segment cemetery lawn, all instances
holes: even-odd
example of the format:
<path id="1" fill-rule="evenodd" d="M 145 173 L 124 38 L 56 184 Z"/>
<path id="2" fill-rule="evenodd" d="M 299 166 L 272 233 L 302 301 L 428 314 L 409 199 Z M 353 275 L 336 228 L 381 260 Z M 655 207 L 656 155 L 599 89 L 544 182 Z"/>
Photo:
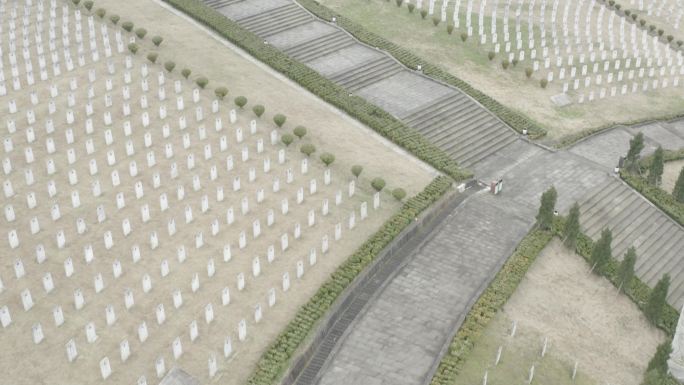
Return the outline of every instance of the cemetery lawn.
<path id="1" fill-rule="evenodd" d="M 554 239 L 541 253 L 501 312 L 495 317 L 479 339 L 465 363 L 456 384 L 479 384 L 487 370 L 490 385 L 526 383 L 531 365 L 535 365 L 534 384 L 572 384 L 571 376 L 575 360 L 579 363 L 576 384 L 594 384 L 617 383 L 625 385 L 639 385 L 648 362 L 665 336 L 660 330 L 651 327 L 637 307 L 624 295 L 616 296 L 616 288 L 604 278 L 589 274 L 586 262 L 580 257 L 567 251 L 558 239 Z M 504 347 L 499 366 L 494 365 L 499 345 Z M 512 321 L 518 322 L 515 337 L 510 337 Z M 540 357 L 545 337 L 548 342 L 545 358 Z"/>
<path id="2" fill-rule="evenodd" d="M 676 182 L 681 170 L 684 165 L 684 160 L 676 160 L 674 161 L 666 162 L 664 168 L 664 172 L 663 172 L 661 188 L 667 192 L 672 193 Z"/>
<path id="3" fill-rule="evenodd" d="M 546 89 L 540 88 L 538 75 L 533 75 L 531 79 L 526 79 L 525 68 L 531 64 L 527 61 L 505 71 L 501 67 L 502 54 L 497 55 L 492 62 L 488 60 L 486 51 L 480 47 L 474 36 L 463 43 L 459 37 L 464 28 L 454 30 L 452 36 L 446 33 L 446 23 L 440 23 L 437 27 L 433 26 L 432 17 L 428 15 L 423 21 L 418 10 L 409 13 L 405 4 L 398 9 L 394 2 L 359 0 L 320 0 L 322 4 L 358 23 L 370 31 L 410 51 L 430 62 L 440 66 L 510 108 L 520 112 L 538 123 L 548 131 L 546 143 L 557 143 L 562 139 L 582 132 L 616 124 L 655 118 L 668 115 L 684 113 L 684 96 L 679 89 L 670 88 L 653 92 L 631 94 L 598 100 L 580 105 L 574 104 L 562 108 L 554 105 L 550 98 L 562 92 L 562 83 L 556 81 Z"/>

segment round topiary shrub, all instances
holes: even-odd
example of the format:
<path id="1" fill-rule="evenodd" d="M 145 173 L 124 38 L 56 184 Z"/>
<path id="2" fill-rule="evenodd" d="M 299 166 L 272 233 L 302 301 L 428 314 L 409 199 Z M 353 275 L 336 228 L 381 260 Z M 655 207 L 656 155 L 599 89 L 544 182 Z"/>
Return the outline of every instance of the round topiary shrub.
<path id="1" fill-rule="evenodd" d="M 488 58 L 491 62 L 495 57 L 495 53 L 492 51 L 491 50 L 488 54 Z"/>
<path id="2" fill-rule="evenodd" d="M 188 79 L 192 72 L 190 69 L 184 68 L 181 72 L 181 74 L 184 78 Z"/>
<path id="3" fill-rule="evenodd" d="M 401 6 L 403 2 L 403 0 L 396 0 L 396 4 L 398 7 L 402 7 Z"/>
<path id="4" fill-rule="evenodd" d="M 164 63 L 164 67 L 168 72 L 172 72 L 176 65 L 175 62 L 171 61 L 168 61 Z"/>
<path id="5" fill-rule="evenodd" d="M 307 133 L 307 129 L 303 126 L 297 126 L 293 131 L 294 135 L 296 136 L 301 140 Z"/>
<path id="6" fill-rule="evenodd" d="M 320 155 L 320 156 L 321 161 L 326 165 L 324 166 L 328 167 L 335 161 L 335 157 L 333 154 L 326 152 L 325 152 Z"/>
<path id="7" fill-rule="evenodd" d="M 215 89 L 215 91 L 214 91 L 216 96 L 219 100 L 223 100 L 225 97 L 229 92 L 227 88 L 222 86 Z"/>
<path id="8" fill-rule="evenodd" d="M 98 8 L 95 12 L 95 13 L 98 17 L 102 19 L 106 14 L 106 10 L 103 8 Z"/>
<path id="9" fill-rule="evenodd" d="M 670 43 L 674 40 L 674 36 L 672 35 L 668 35 L 666 38 L 668 42 L 669 43 Z"/>
<path id="10" fill-rule="evenodd" d="M 447 28 L 447 32 L 450 36 L 452 34 L 454 29 L 454 25 L 452 24 L 447 24 L 446 30 Z"/>
<path id="11" fill-rule="evenodd" d="M 378 192 L 380 192 L 385 187 L 386 183 L 384 180 L 384 179 L 377 177 L 379 178 L 374 178 L 371 182 L 371 186 Z"/>
<path id="12" fill-rule="evenodd" d="M 460 34 L 460 37 L 463 42 L 467 42 L 465 41 L 469 38 L 468 37 L 467 33 L 464 32 Z"/>
<path id="13" fill-rule="evenodd" d="M 159 46 L 160 46 L 164 39 L 160 36 L 154 36 L 152 39 L 153 44 L 158 47 Z"/>
<path id="14" fill-rule="evenodd" d="M 679 39 L 676 43 L 678 47 L 682 47 L 680 46 L 684 45 L 684 41 L 680 40 Z"/>
<path id="15" fill-rule="evenodd" d="M 115 14 L 114 14 L 109 17 L 109 18 L 112 23 L 116 25 L 119 21 L 121 17 Z"/>
<path id="16" fill-rule="evenodd" d="M 155 52 L 152 52 L 148 54 L 147 57 L 148 60 L 153 63 L 156 63 L 158 56 L 159 55 Z"/>
<path id="17" fill-rule="evenodd" d="M 392 191 L 392 195 L 396 200 L 401 201 L 406 197 L 406 192 L 404 189 L 400 188 L 396 188 Z"/>
<path id="18" fill-rule="evenodd" d="M 441 19 L 438 17 L 436 16 L 432 18 L 433 25 L 436 26 L 441 22 Z"/>
<path id="19" fill-rule="evenodd" d="M 359 177 L 363 170 L 363 167 L 360 165 L 353 165 L 351 168 L 351 173 L 357 178 Z"/>
<path id="20" fill-rule="evenodd" d="M 420 14 L 422 19 L 425 19 L 428 14 L 428 11 L 424 9 L 422 10 L 421 10 Z"/>
<path id="21" fill-rule="evenodd" d="M 202 89 L 203 89 L 208 85 L 209 81 L 206 77 L 202 76 L 199 76 L 195 81 L 196 84 Z"/>
<path id="22" fill-rule="evenodd" d="M 80 4 L 80 0 L 72 0 L 73 4 L 78 5 Z"/>
<path id="23" fill-rule="evenodd" d="M 129 43 L 128 46 L 129 51 L 136 55 L 137 51 L 138 53 L 139 47 L 138 45 L 134 43 Z"/>
<path id="24" fill-rule="evenodd" d="M 316 150 L 315 146 L 313 144 L 307 143 L 308 144 L 304 144 L 300 147 L 300 151 L 308 157 L 312 155 Z"/>
<path id="25" fill-rule="evenodd" d="M 546 79 L 542 79 L 541 78 L 540 83 L 541 88 L 545 89 L 546 88 L 548 84 L 548 80 Z"/>
<path id="26" fill-rule="evenodd" d="M 511 63 L 507 60 L 509 59 L 503 59 L 501 63 L 502 67 L 504 70 L 508 69 L 508 68 L 510 64 Z"/>
<path id="27" fill-rule="evenodd" d="M 290 134 L 284 134 L 283 136 L 282 134 L 281 140 L 286 146 L 286 147 L 290 145 L 294 140 L 294 136 Z"/>
<path id="28" fill-rule="evenodd" d="M 511 63 L 514 67 L 518 65 L 517 64 L 519 63 L 519 60 L 516 58 L 514 58 Z"/>
<path id="29" fill-rule="evenodd" d="M 415 5 L 410 3 L 407 6 L 409 13 L 413 13 L 414 9 L 415 9 Z"/>
<path id="30" fill-rule="evenodd" d="M 234 99 L 235 106 L 236 105 L 241 109 L 246 105 L 248 101 L 246 97 L 242 96 L 239 96 Z"/>
<path id="31" fill-rule="evenodd" d="M 129 21 L 126 21 L 121 24 L 121 25 L 124 30 L 128 32 L 130 32 L 133 30 L 134 26 L 134 24 L 133 23 Z"/>
<path id="32" fill-rule="evenodd" d="M 257 117 L 260 118 L 263 114 L 265 111 L 265 107 L 262 105 L 256 105 L 254 106 L 253 106 L 252 110 Z"/>
<path id="33" fill-rule="evenodd" d="M 94 4 L 95 3 L 91 0 L 88 0 L 83 3 L 85 8 L 89 11 L 91 10 Z"/>
<path id="34" fill-rule="evenodd" d="M 532 76 L 533 72 L 533 68 L 529 67 L 525 69 L 525 73 L 527 78 L 530 78 Z"/>
<path id="35" fill-rule="evenodd" d="M 278 128 L 281 128 L 284 124 L 286 121 L 286 116 L 282 114 L 276 114 L 273 118 L 274 123 L 276 124 Z"/>
<path id="36" fill-rule="evenodd" d="M 144 28 L 139 28 L 135 30 L 135 33 L 138 38 L 143 39 L 147 34 L 147 30 Z"/>

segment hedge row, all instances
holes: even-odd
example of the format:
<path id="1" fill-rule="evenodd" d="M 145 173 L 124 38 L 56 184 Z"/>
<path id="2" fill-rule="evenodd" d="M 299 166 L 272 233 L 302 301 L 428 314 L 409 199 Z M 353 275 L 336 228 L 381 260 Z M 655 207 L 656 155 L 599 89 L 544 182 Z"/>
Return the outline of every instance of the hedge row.
<path id="1" fill-rule="evenodd" d="M 675 221 L 684 227 L 684 204 L 676 201 L 673 195 L 656 186 L 651 185 L 646 179 L 622 170 L 619 175 L 625 182 L 644 196 L 651 202 L 667 214 Z"/>
<path id="2" fill-rule="evenodd" d="M 539 254 L 548 244 L 554 236 L 561 238 L 565 220 L 561 217 L 556 217 L 551 231 L 545 231 L 535 228 L 521 241 L 513 254 L 475 304 L 466 317 L 461 327 L 451 343 L 448 352 L 443 358 L 432 380 L 430 385 L 452 385 L 456 383 L 456 379 L 469 355 L 486 327 L 515 291 L 528 270 Z M 634 276 L 629 288 L 623 291 L 636 305 L 643 312 L 652 290 L 649 286 L 642 282 L 638 277 Z M 671 305 L 667 304 L 657 327 L 664 331 L 670 339 L 674 334 L 678 321 L 679 313 Z M 593 244 L 593 240 L 584 234 L 580 233 L 576 243 L 576 252 L 589 263 Z M 619 261 L 613 258 L 606 265 L 604 275 L 616 288 L 620 286 L 617 275 Z"/>
<path id="3" fill-rule="evenodd" d="M 520 243 L 513 254 L 497 274 L 491 284 L 485 290 L 469 312 L 459 330 L 456 334 L 431 381 L 431 385 L 449 385 L 454 384 L 463 364 L 474 347 L 478 339 L 489 323 L 512 295 L 530 267 L 540 253 L 553 237 L 553 232 L 537 229 L 533 229 Z"/>
<path id="4" fill-rule="evenodd" d="M 362 42 L 371 46 L 379 48 L 389 53 L 407 67 L 415 69 L 420 64 L 424 74 L 461 90 L 477 101 L 514 129 L 520 133 L 526 128 L 531 139 L 543 137 L 547 132 L 540 125 L 524 115 L 501 104 L 497 101 L 449 72 L 419 57 L 410 51 L 379 36 L 369 31 L 362 26 L 322 5 L 315 0 L 298 0 L 298 3 L 320 18 L 331 22 L 333 15 L 336 19 L 336 23 Z"/>
<path id="5" fill-rule="evenodd" d="M 326 313 L 338 297 L 349 285 L 368 265 L 372 263 L 381 251 L 424 210 L 441 197 L 449 190 L 452 183 L 451 179 L 445 176 L 439 176 L 432 181 L 422 192 L 408 200 L 397 214 L 392 217 L 341 265 L 336 270 L 309 301 L 298 310 L 295 316 L 284 329 L 262 356 L 256 366 L 255 370 L 249 379 L 247 384 L 256 385 L 269 385 L 278 380 L 290 363 L 291 358 L 306 338 L 315 328 L 317 323 Z"/>
<path id="6" fill-rule="evenodd" d="M 460 168 L 452 158 L 413 129 L 407 126 L 388 113 L 358 96 L 349 96 L 348 91 L 301 63 L 292 59 L 271 45 L 265 44 L 262 39 L 198 0 L 163 0 L 216 32 L 224 38 L 248 52 L 253 56 L 286 76 L 327 102 L 337 107 L 426 162 L 457 180 L 462 180 L 472 177 L 471 173 Z"/>

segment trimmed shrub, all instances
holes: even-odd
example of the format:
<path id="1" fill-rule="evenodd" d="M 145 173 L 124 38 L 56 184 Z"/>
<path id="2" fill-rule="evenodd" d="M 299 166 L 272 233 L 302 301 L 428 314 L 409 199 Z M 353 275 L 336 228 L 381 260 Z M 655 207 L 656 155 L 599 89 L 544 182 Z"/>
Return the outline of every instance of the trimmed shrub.
<path id="1" fill-rule="evenodd" d="M 363 170 L 363 167 L 360 165 L 353 165 L 351 168 L 351 173 L 358 179 Z"/>
<path id="2" fill-rule="evenodd" d="M 94 4 L 95 3 L 91 0 L 86 0 L 88 1 L 84 1 L 83 6 L 89 11 L 91 10 Z"/>
<path id="3" fill-rule="evenodd" d="M 276 114 L 273 118 L 274 123 L 275 123 L 278 128 L 282 128 L 287 119 L 285 115 L 281 114 Z"/>
<path id="4" fill-rule="evenodd" d="M 421 10 L 420 14 L 422 19 L 425 19 L 428 14 L 428 11 L 424 9 L 422 10 Z"/>
<path id="5" fill-rule="evenodd" d="M 489 52 L 488 53 L 488 58 L 491 62 L 495 57 L 495 52 L 491 51 Z"/>
<path id="6" fill-rule="evenodd" d="M 313 144 L 307 143 L 305 144 L 304 144 L 300 147 L 300 151 L 308 157 L 312 155 L 316 150 L 315 146 Z"/>
<path id="7" fill-rule="evenodd" d="M 407 6 L 409 13 L 413 13 L 414 9 L 415 9 L 415 5 L 410 3 Z"/>
<path id="8" fill-rule="evenodd" d="M 460 39 L 461 37 L 462 42 L 466 42 L 466 41 L 468 38 L 468 34 L 464 32 L 460 34 Z"/>
<path id="9" fill-rule="evenodd" d="M 658 36 L 662 36 L 664 34 L 664 30 L 662 29 L 658 29 L 657 32 Z"/>
<path id="10" fill-rule="evenodd" d="M 80 4 L 80 0 L 72 0 L 73 4 L 78 5 Z"/>
<path id="11" fill-rule="evenodd" d="M 501 65 L 504 70 L 508 69 L 508 68 L 510 64 L 511 63 L 507 60 L 509 59 L 504 59 L 503 61 L 502 59 Z"/>
<path id="12" fill-rule="evenodd" d="M 235 106 L 236 105 L 241 109 L 246 105 L 248 101 L 246 97 L 242 96 L 239 96 L 234 99 Z"/>
<path id="13" fill-rule="evenodd" d="M 195 81 L 196 84 L 202 89 L 203 89 L 208 85 L 209 81 L 206 77 L 202 76 L 199 76 Z"/>
<path id="14" fill-rule="evenodd" d="M 519 62 L 520 61 L 516 58 L 514 58 L 511 62 L 511 63 L 515 68 Z"/>
<path id="15" fill-rule="evenodd" d="M 684 45 L 684 41 L 680 40 L 676 40 L 678 41 L 676 43 L 678 47 L 682 47 L 680 46 Z"/>
<path id="16" fill-rule="evenodd" d="M 155 63 L 158 57 L 158 53 L 154 52 L 150 52 L 147 56 L 147 58 L 150 62 Z"/>
<path id="17" fill-rule="evenodd" d="M 136 36 L 141 39 L 143 39 L 147 34 L 147 30 L 144 28 L 137 28 L 135 31 Z"/>
<path id="18" fill-rule="evenodd" d="M 396 188 L 392 191 L 392 195 L 396 200 L 401 201 L 406 197 L 406 192 L 404 189 L 400 188 Z"/>
<path id="19" fill-rule="evenodd" d="M 121 16 L 114 14 L 109 17 L 109 18 L 112 23 L 116 25 L 119 21 Z"/>
<path id="20" fill-rule="evenodd" d="M 168 61 L 164 63 L 164 67 L 168 72 L 172 72 L 176 65 L 173 61 Z"/>
<path id="21" fill-rule="evenodd" d="M 667 38 L 668 43 L 672 43 L 673 39 L 674 41 L 674 36 L 672 35 L 667 35 L 666 40 Z"/>
<path id="22" fill-rule="evenodd" d="M 190 69 L 186 68 L 185 68 L 181 70 L 181 74 L 184 78 L 188 79 L 192 72 Z"/>
<path id="23" fill-rule="evenodd" d="M 216 96 L 219 100 L 223 100 L 227 95 L 229 92 L 229 91 L 226 87 L 223 86 L 216 88 L 215 91 L 214 90 Z"/>
<path id="24" fill-rule="evenodd" d="M 436 26 L 441 22 L 441 19 L 438 17 L 436 16 L 432 18 L 433 25 Z"/>
<path id="25" fill-rule="evenodd" d="M 134 24 L 133 23 L 129 21 L 126 21 L 121 24 L 121 25 L 124 30 L 128 32 L 130 32 L 133 30 L 134 26 Z"/>
<path id="26" fill-rule="evenodd" d="M 265 111 L 265 107 L 262 105 L 256 105 L 254 106 L 253 106 L 252 110 L 257 117 L 260 118 L 263 114 Z"/>
<path id="27" fill-rule="evenodd" d="M 540 86 L 543 90 L 544 89 L 546 88 L 548 84 L 548 80 L 546 79 L 541 79 L 540 82 Z"/>
<path id="28" fill-rule="evenodd" d="M 377 177 L 379 178 L 375 178 L 371 181 L 371 185 L 376 191 L 380 192 L 385 187 L 386 183 L 384 180 L 384 179 Z"/>
<path id="29" fill-rule="evenodd" d="M 139 48 L 139 46 L 135 43 L 129 43 L 128 46 L 129 51 L 134 54 L 136 54 L 138 52 Z"/>
<path id="30" fill-rule="evenodd" d="M 294 136 L 290 134 L 283 134 L 281 137 L 281 141 L 287 146 L 289 146 L 294 140 Z"/>
<path id="31" fill-rule="evenodd" d="M 446 30 L 447 28 L 447 32 L 450 36 L 452 34 L 454 29 L 454 25 L 452 24 L 447 24 Z"/>
<path id="32" fill-rule="evenodd" d="M 98 17 L 102 19 L 106 14 L 106 10 L 103 8 L 98 8 L 95 12 L 95 13 Z"/>
<path id="33" fill-rule="evenodd" d="M 164 39 L 160 36 L 154 36 L 152 39 L 153 44 L 158 47 L 160 46 Z"/>
<path id="34" fill-rule="evenodd" d="M 297 126 L 293 131 L 294 135 L 296 136 L 301 140 L 307 133 L 307 129 L 303 126 Z"/>
<path id="35" fill-rule="evenodd" d="M 529 67 L 525 69 L 525 74 L 528 79 L 531 78 L 532 75 L 534 71 L 533 72 L 533 68 Z"/>
<path id="36" fill-rule="evenodd" d="M 402 3 L 403 5 L 403 0 L 396 0 L 396 3 L 397 7 L 401 7 Z"/>
<path id="37" fill-rule="evenodd" d="M 325 152 L 320 155 L 320 156 L 321 161 L 326 165 L 324 166 L 328 167 L 335 161 L 335 157 L 333 154 L 326 152 Z"/>

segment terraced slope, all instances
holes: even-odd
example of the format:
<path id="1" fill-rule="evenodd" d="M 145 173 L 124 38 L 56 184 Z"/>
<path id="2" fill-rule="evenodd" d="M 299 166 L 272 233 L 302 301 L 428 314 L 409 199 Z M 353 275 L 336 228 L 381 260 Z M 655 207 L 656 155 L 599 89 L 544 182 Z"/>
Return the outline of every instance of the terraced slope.
<path id="1" fill-rule="evenodd" d="M 468 167 L 501 150 L 516 140 L 517 135 L 482 106 L 458 90 L 444 85 L 404 67 L 390 56 L 385 53 L 363 45 L 335 25 L 326 23 L 315 18 L 291 0 L 248 0 L 236 1 L 204 0 L 208 4 L 292 57 L 306 64 L 324 76 L 384 109 L 422 133 L 464 166 Z"/>
<path id="2" fill-rule="evenodd" d="M 593 239 L 598 239 L 603 228 L 610 228 L 613 234 L 613 255 L 620 260 L 630 246 L 635 246 L 637 253 L 636 274 L 652 288 L 664 273 L 669 273 L 672 280 L 667 301 L 679 309 L 684 303 L 684 229 L 643 197 L 617 179 L 610 179 L 606 183 L 600 184 L 588 194 L 586 199 L 581 204 L 582 229 Z"/>

